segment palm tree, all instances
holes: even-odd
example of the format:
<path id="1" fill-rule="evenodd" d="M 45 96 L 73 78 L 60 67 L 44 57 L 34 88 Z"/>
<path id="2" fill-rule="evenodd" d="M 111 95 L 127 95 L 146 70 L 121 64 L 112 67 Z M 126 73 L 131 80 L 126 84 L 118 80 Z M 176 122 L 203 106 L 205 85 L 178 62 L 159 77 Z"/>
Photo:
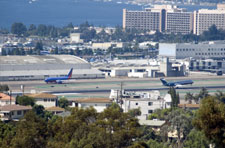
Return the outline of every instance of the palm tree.
<path id="1" fill-rule="evenodd" d="M 185 97 L 185 101 L 188 101 L 189 104 L 192 104 L 192 99 L 193 101 L 195 97 L 194 97 L 193 93 L 187 92 L 189 93 L 186 93 Z"/>
<path id="2" fill-rule="evenodd" d="M 217 93 L 215 93 L 215 97 L 220 101 L 224 103 L 225 103 L 225 94 L 221 91 L 217 91 Z"/>

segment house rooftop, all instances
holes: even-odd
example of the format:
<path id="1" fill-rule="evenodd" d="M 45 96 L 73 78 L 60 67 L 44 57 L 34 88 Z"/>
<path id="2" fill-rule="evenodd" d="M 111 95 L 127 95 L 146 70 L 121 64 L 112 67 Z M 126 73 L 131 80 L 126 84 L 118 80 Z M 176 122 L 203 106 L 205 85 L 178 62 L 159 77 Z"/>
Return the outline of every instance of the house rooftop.
<path id="1" fill-rule="evenodd" d="M 0 93 L 0 100 L 5 100 L 6 101 L 10 100 L 10 97 L 9 95 L 2 93 Z M 11 97 L 11 100 L 14 101 L 15 101 L 15 98 L 13 97 Z"/>
<path id="2" fill-rule="evenodd" d="M 44 110 L 48 111 L 65 111 L 65 109 L 60 107 L 49 107 Z"/>
<path id="3" fill-rule="evenodd" d="M 27 96 L 35 98 L 50 98 L 55 99 L 58 97 L 56 96 L 51 94 L 45 93 L 39 93 L 35 94 L 28 94 Z"/>
<path id="4" fill-rule="evenodd" d="M 112 103 L 112 100 L 107 98 L 85 98 L 81 99 L 78 99 L 74 100 L 75 102 L 82 103 Z"/>
<path id="5" fill-rule="evenodd" d="M 17 105 L 7 105 L 0 107 L 1 112 L 17 111 L 18 110 L 30 110 L 33 108 L 31 106 L 27 106 Z"/>

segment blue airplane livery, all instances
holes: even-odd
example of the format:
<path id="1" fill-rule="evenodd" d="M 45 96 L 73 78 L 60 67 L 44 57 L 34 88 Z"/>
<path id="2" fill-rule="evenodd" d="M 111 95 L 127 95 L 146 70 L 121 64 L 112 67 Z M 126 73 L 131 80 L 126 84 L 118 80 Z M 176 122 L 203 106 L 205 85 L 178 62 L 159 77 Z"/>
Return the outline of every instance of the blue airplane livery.
<path id="1" fill-rule="evenodd" d="M 45 79 L 44 81 L 47 83 L 53 83 L 62 84 L 62 81 L 65 80 L 69 80 L 72 76 L 72 74 L 73 68 L 71 68 L 67 76 L 61 77 L 50 77 Z"/>
<path id="2" fill-rule="evenodd" d="M 178 88 L 183 86 L 184 85 L 192 84 L 195 83 L 191 80 L 186 80 L 174 82 L 168 82 L 163 78 L 160 79 L 163 85 L 165 86 Z"/>

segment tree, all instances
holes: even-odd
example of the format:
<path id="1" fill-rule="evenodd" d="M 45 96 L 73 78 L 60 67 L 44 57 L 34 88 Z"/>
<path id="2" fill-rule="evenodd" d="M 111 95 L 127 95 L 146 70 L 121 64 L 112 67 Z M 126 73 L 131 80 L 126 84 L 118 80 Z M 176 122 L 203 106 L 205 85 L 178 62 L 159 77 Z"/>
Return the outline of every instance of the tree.
<path id="1" fill-rule="evenodd" d="M 169 132 L 177 132 L 177 147 L 180 148 L 182 147 L 182 144 L 184 140 L 187 136 L 192 128 L 191 121 L 192 114 L 187 111 L 185 111 L 181 109 L 175 109 L 177 110 L 173 110 L 167 117 L 167 120 L 168 124 L 163 127 L 165 127 L 167 128 Z"/>
<path id="2" fill-rule="evenodd" d="M 71 21 L 66 27 L 69 28 L 73 29 L 74 27 Z"/>
<path id="3" fill-rule="evenodd" d="M 58 102 L 59 106 L 59 107 L 64 108 L 68 107 L 69 103 L 69 101 L 65 98 L 60 98 Z"/>
<path id="4" fill-rule="evenodd" d="M 5 123 L 1 121 L 0 122 L 0 147 L 3 148 L 8 146 L 9 148 L 12 138 L 15 136 L 16 132 L 16 128 L 14 123 L 13 122 Z"/>
<path id="5" fill-rule="evenodd" d="M 185 97 L 185 101 L 188 101 L 189 104 L 192 104 L 192 100 L 194 100 L 194 97 L 193 93 L 187 92 L 189 93 L 186 93 Z"/>
<path id="6" fill-rule="evenodd" d="M 42 24 L 38 25 L 37 31 L 37 35 L 42 36 L 47 36 L 48 32 L 47 30 L 47 26 Z"/>
<path id="7" fill-rule="evenodd" d="M 16 35 L 20 36 L 25 34 L 27 30 L 26 26 L 22 23 L 13 23 L 11 27 L 11 32 L 14 34 L 18 34 Z"/>
<path id="8" fill-rule="evenodd" d="M 43 46 L 42 42 L 37 42 L 35 46 L 35 50 L 43 50 Z"/>
<path id="9" fill-rule="evenodd" d="M 172 110 L 170 109 L 157 109 L 153 112 L 155 113 L 153 113 L 150 115 L 149 115 L 148 119 L 150 120 L 157 119 L 161 120 L 165 120 L 168 115 Z"/>
<path id="10" fill-rule="evenodd" d="M 222 91 L 218 91 L 215 93 L 215 97 L 220 101 L 224 103 L 225 103 L 225 95 Z"/>
<path id="11" fill-rule="evenodd" d="M 6 56 L 7 54 L 5 49 L 2 49 L 2 54 L 1 52 L 2 56 Z"/>
<path id="12" fill-rule="evenodd" d="M 155 140 L 151 139 L 147 142 L 147 143 L 150 148 L 168 148 L 169 147 L 169 143 L 163 142 L 159 142 Z"/>
<path id="13" fill-rule="evenodd" d="M 0 83 L 0 92 L 8 91 L 9 89 L 8 85 L 1 85 Z"/>
<path id="14" fill-rule="evenodd" d="M 16 130 L 16 134 L 12 140 L 11 144 L 12 146 L 12 148 L 22 148 L 26 147 L 33 148 L 41 148 L 46 147 L 47 139 L 48 135 L 47 134 L 47 126 L 46 122 L 35 114 L 34 112 L 30 111 L 24 116 L 24 119 L 20 120 L 17 126 Z"/>
<path id="15" fill-rule="evenodd" d="M 44 117 L 44 106 L 35 104 L 32 108 L 33 112 L 37 114 L 35 115 L 41 116 L 39 117 Z"/>
<path id="16" fill-rule="evenodd" d="M 200 100 L 204 98 L 209 96 L 209 94 L 206 88 L 204 87 L 202 87 L 198 95 L 196 95 L 196 102 L 198 100 L 199 103 L 199 99 Z"/>
<path id="17" fill-rule="evenodd" d="M 130 116 L 134 117 L 142 115 L 141 114 L 140 108 L 136 108 L 138 109 L 132 109 L 128 111 L 128 114 L 130 114 Z"/>
<path id="18" fill-rule="evenodd" d="M 198 129 L 202 131 L 208 140 L 209 140 L 213 143 L 214 143 L 216 148 L 222 148 L 225 144 L 225 104 L 219 101 L 215 97 L 211 96 L 208 96 L 201 101 L 201 105 L 198 111 L 197 110 L 197 114 L 193 121 L 193 125 Z"/>
<path id="19" fill-rule="evenodd" d="M 179 95 L 180 94 L 176 93 L 176 91 L 174 87 L 170 87 L 168 92 L 171 96 L 172 100 L 172 105 L 171 103 L 172 108 L 173 108 L 177 107 L 180 101 Z"/>
<path id="20" fill-rule="evenodd" d="M 188 135 L 185 141 L 184 140 L 184 144 L 183 148 L 209 148 L 209 144 L 210 144 L 208 140 L 206 138 L 203 132 L 199 131 L 195 129 L 192 129 L 190 133 Z"/>
<path id="21" fill-rule="evenodd" d="M 29 106 L 34 106 L 35 102 L 35 99 L 31 97 L 27 96 L 19 96 L 17 97 L 16 98 L 16 103 L 20 105 L 25 105 L 26 106 L 31 105 Z"/>
<path id="22" fill-rule="evenodd" d="M 35 25 L 33 24 L 32 23 L 29 27 L 28 31 L 35 31 L 37 29 Z"/>
<path id="23" fill-rule="evenodd" d="M 55 48 L 53 53 L 55 54 L 59 54 L 59 51 L 57 46 L 56 48 Z"/>
<path id="24" fill-rule="evenodd" d="M 44 50 L 43 49 L 43 45 L 42 42 L 37 42 L 35 46 L 35 48 L 36 54 L 40 55 L 40 51 Z"/>

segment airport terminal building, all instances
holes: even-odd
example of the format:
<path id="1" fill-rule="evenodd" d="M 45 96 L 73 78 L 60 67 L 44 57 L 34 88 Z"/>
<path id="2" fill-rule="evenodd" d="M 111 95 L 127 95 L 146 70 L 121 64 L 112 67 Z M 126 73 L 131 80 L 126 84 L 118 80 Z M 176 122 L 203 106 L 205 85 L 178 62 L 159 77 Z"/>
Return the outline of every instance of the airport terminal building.
<path id="1" fill-rule="evenodd" d="M 159 46 L 159 56 L 161 56 L 170 57 L 178 59 L 191 58 L 189 57 L 196 59 L 210 59 L 208 58 L 215 59 L 223 59 L 225 56 L 225 42 L 223 41 L 213 41 L 209 42 L 204 42 L 196 44 L 192 43 L 160 43 Z"/>
<path id="2" fill-rule="evenodd" d="M 81 79 L 100 78 L 104 78 L 105 76 L 102 72 L 96 69 L 91 69 L 91 64 L 86 61 L 85 60 L 75 56 L 69 55 L 51 55 L 37 56 L 31 55 L 33 56 L 0 56 L 0 81 L 27 80 L 43 80 L 48 77 L 56 77 L 63 76 L 67 75 L 70 69 L 73 68 L 72 80 L 73 79 Z"/>

